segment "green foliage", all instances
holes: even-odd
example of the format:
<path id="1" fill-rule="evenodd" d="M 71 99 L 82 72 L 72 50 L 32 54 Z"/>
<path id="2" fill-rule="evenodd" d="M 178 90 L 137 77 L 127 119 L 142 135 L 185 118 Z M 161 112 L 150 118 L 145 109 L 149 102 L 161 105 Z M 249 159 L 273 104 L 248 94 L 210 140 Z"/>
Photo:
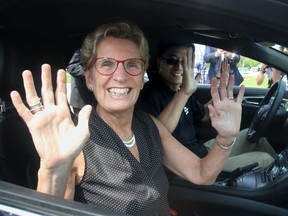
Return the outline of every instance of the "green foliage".
<path id="1" fill-rule="evenodd" d="M 239 67 L 246 67 L 250 69 L 252 67 L 258 67 L 261 63 L 255 60 L 242 56 L 241 57 L 239 63 L 236 65 Z"/>
<path id="2" fill-rule="evenodd" d="M 69 83 L 70 85 L 71 81 L 71 75 L 68 73 L 66 73 L 66 83 Z"/>

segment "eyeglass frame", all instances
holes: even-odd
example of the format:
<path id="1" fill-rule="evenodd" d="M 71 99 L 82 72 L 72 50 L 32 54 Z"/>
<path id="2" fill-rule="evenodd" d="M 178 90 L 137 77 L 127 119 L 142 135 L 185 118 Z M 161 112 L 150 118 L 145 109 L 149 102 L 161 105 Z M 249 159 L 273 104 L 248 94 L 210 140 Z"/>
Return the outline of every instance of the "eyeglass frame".
<path id="1" fill-rule="evenodd" d="M 128 72 L 126 68 L 124 63 L 126 62 L 124 61 L 131 60 L 140 60 L 144 63 L 144 67 L 146 63 L 146 61 L 144 59 L 140 58 L 130 58 L 123 60 L 119 60 L 109 57 L 98 57 L 93 60 L 93 66 L 96 70 L 99 73 L 104 76 L 109 76 L 113 74 L 114 74 L 117 69 L 119 65 L 119 63 L 122 63 L 126 73 L 127 73 L 132 76 L 137 76 L 144 72 L 145 71 L 145 67 L 143 69 L 140 73 L 136 74 L 132 74 Z M 112 73 L 106 74 L 101 73 L 97 68 L 95 62 L 96 64 L 96 61 L 100 59 L 105 59 L 103 58 L 110 59 L 111 59 L 117 62 L 117 64 L 114 71 Z"/>

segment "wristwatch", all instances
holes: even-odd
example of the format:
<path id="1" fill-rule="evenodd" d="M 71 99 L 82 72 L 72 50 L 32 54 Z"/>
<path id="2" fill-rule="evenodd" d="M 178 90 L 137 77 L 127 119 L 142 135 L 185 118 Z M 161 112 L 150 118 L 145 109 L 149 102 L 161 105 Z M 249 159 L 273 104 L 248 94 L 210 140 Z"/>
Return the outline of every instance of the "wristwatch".
<path id="1" fill-rule="evenodd" d="M 261 68 L 260 70 L 264 75 L 266 71 L 266 66 L 265 68 Z"/>

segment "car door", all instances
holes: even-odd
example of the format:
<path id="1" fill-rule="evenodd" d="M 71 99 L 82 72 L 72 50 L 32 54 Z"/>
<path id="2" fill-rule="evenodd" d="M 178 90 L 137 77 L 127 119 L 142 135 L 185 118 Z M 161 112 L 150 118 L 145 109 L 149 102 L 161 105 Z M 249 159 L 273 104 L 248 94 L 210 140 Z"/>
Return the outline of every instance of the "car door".
<path id="1" fill-rule="evenodd" d="M 269 90 L 268 85 L 268 76 L 266 73 L 265 76 L 264 81 L 260 84 L 256 82 L 257 76 L 261 71 L 256 72 L 251 72 L 247 74 L 243 75 L 244 80 L 241 84 L 245 86 L 245 92 L 244 97 L 242 103 L 242 114 L 241 129 L 249 128 L 254 117 L 259 108 L 261 102 Z M 197 91 L 193 94 L 197 99 L 204 104 L 211 100 L 210 87 L 209 80 L 207 75 L 209 70 L 210 64 L 204 61 L 204 50 L 206 45 L 200 44 L 196 44 L 195 65 L 194 74 L 201 73 L 201 79 L 198 85 Z M 198 138 L 202 141 L 206 141 L 215 137 L 217 133 L 211 126 L 210 123 L 199 123 L 198 126 Z M 262 63 L 258 61 L 247 57 L 240 54 L 240 60 L 238 64 L 237 63 L 238 68 L 249 67 L 254 67 L 261 68 Z M 269 137 L 268 139 L 275 143 L 285 143 L 284 139 L 281 135 L 277 137 Z M 239 90 L 239 86 L 234 86 L 234 98 L 238 95 Z M 284 96 L 283 103 L 284 105 L 287 98 L 287 91 Z M 285 81 L 285 76 L 283 78 Z M 281 149 L 282 145 L 279 149 Z"/>

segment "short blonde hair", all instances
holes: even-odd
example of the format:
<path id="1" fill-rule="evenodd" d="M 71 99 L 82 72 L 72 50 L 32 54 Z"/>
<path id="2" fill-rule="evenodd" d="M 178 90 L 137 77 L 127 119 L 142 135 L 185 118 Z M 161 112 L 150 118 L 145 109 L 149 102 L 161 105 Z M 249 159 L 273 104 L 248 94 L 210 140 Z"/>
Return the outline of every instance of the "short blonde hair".
<path id="1" fill-rule="evenodd" d="M 150 56 L 149 53 L 149 47 L 148 42 L 143 32 L 136 24 L 128 22 L 116 22 L 114 23 L 110 23 L 102 25 L 92 32 L 87 35 L 82 44 L 81 49 L 81 60 L 85 71 L 86 69 L 90 70 L 93 61 L 97 56 L 97 47 L 100 42 L 105 38 L 111 36 L 117 38 L 127 39 L 132 41 L 139 47 L 140 53 L 140 58 L 144 59 L 146 63 L 145 68 L 147 70 Z"/>

